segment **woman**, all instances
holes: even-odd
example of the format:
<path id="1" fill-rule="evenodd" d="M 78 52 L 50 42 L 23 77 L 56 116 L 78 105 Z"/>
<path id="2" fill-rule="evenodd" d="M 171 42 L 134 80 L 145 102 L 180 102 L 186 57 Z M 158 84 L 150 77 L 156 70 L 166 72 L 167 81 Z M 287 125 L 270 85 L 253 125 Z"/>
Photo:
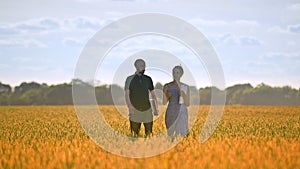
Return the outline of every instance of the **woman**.
<path id="1" fill-rule="evenodd" d="M 166 111 L 165 122 L 167 130 L 169 136 L 174 136 L 179 134 L 183 136 L 187 135 L 188 129 L 188 113 L 187 106 L 189 106 L 190 102 L 189 94 L 190 96 L 189 86 L 185 84 L 180 82 L 180 78 L 181 78 L 184 72 L 182 67 L 180 66 L 175 66 L 172 71 L 173 75 L 173 81 L 164 85 L 163 90 L 164 93 L 163 102 L 165 105 L 169 101 L 168 106 Z"/>

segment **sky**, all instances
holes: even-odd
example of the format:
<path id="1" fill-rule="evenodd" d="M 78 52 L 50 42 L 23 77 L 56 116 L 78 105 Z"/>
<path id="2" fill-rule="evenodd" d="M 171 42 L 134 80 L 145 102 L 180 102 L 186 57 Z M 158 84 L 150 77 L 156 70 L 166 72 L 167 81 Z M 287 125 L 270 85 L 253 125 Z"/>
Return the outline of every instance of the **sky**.
<path id="1" fill-rule="evenodd" d="M 200 0 L 187 1 L 167 0 L 64 0 L 57 1 L 53 0 L 40 1 L 36 0 L 19 1 L 15 0 L 5 0 L 0 2 L 0 82 L 16 86 L 23 82 L 30 82 L 34 81 L 39 83 L 56 84 L 68 82 L 73 78 L 77 62 L 88 41 L 99 31 L 108 25 L 124 17 L 142 13 L 161 13 L 177 17 L 196 27 L 208 40 L 217 55 L 223 70 L 226 86 L 231 86 L 235 84 L 250 83 L 254 86 L 263 83 L 273 86 L 291 86 L 295 88 L 300 88 L 300 78 L 299 74 L 300 66 L 300 0 L 267 0 L 255 1 L 251 0 L 235 1 L 212 0 L 208 1 Z M 150 49 L 161 52 L 165 59 L 161 59 L 159 63 L 172 63 L 165 71 L 157 68 L 154 59 L 147 55 L 145 59 L 149 66 L 146 73 L 152 77 L 154 82 L 160 82 L 165 83 L 172 80 L 171 67 L 176 64 L 182 64 L 186 71 L 186 81 L 200 87 L 211 86 L 210 76 L 205 69 L 205 65 L 192 57 L 193 53 L 175 40 L 166 37 L 150 35 L 142 35 L 127 39 L 116 45 L 100 64 L 93 80 L 96 84 L 121 83 L 131 72 L 134 73 L 133 60 L 137 54 Z M 175 57 L 171 62 L 167 57 Z"/>

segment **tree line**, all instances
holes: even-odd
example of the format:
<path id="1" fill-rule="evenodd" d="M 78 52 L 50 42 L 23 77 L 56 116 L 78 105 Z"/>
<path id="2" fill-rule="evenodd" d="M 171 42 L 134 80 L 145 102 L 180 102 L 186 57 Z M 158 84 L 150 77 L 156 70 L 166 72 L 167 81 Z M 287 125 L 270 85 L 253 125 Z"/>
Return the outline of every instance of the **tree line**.
<path id="1" fill-rule="evenodd" d="M 41 84 L 34 82 L 24 82 L 13 89 L 10 85 L 6 84 L 0 83 L 0 105 L 73 105 L 72 90 L 72 84 L 86 89 L 88 88 L 95 93 L 97 103 L 100 105 L 111 105 L 115 104 L 120 105 L 125 104 L 124 91 L 123 87 L 114 84 L 110 85 L 93 86 L 90 84 L 74 78 L 70 83 L 66 83 L 54 85 Z M 289 86 L 277 87 L 273 87 L 263 83 L 262 83 L 254 87 L 250 84 L 239 84 L 228 87 L 223 91 L 215 87 L 207 87 L 198 89 L 194 86 L 190 86 L 191 100 L 191 104 L 196 104 L 207 105 L 211 104 L 211 94 L 213 90 L 218 94 L 226 93 L 226 105 L 300 105 L 300 87 L 298 90 Z M 163 85 L 160 83 L 156 83 L 155 89 L 159 99 L 159 102 L 162 103 L 162 91 Z M 87 105 L 90 101 L 86 101 Z M 83 95 L 88 93 L 82 93 Z"/>

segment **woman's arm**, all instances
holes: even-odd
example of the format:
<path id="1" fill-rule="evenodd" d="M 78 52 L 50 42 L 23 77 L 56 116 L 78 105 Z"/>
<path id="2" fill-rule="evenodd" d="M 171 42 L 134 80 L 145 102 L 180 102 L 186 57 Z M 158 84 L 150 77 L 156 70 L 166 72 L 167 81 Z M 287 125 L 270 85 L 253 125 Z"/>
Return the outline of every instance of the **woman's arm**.
<path id="1" fill-rule="evenodd" d="M 170 92 L 169 94 L 168 91 L 168 87 L 166 83 L 163 88 L 163 104 L 165 105 L 168 101 L 171 96 Z"/>
<path id="2" fill-rule="evenodd" d="M 182 91 L 181 90 L 181 95 L 183 98 L 185 105 L 188 106 L 190 105 L 190 90 L 188 85 L 187 87 L 187 93 L 186 93 Z"/>

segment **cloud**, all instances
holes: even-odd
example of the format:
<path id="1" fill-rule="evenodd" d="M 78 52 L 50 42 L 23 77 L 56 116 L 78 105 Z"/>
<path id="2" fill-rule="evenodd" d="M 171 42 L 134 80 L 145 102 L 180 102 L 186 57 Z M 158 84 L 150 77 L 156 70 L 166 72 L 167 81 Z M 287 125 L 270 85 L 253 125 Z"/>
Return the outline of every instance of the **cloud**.
<path id="1" fill-rule="evenodd" d="M 223 26 L 227 25 L 227 22 L 222 20 L 207 20 L 198 18 L 196 19 L 190 19 L 189 22 L 191 22 L 193 24 L 200 26 Z"/>
<path id="2" fill-rule="evenodd" d="M 63 40 L 63 44 L 67 46 L 76 47 L 81 47 L 85 44 L 87 40 L 81 40 L 73 38 L 64 38 Z"/>
<path id="3" fill-rule="evenodd" d="M 139 2 L 139 0 L 112 0 L 110 1 L 119 2 L 136 2 L 134 1 Z M 144 1 L 143 0 L 143 2 L 144 2 Z"/>
<path id="4" fill-rule="evenodd" d="M 292 4 L 288 5 L 287 9 L 289 10 L 296 11 L 300 10 L 300 3 L 294 3 L 296 4 Z"/>
<path id="5" fill-rule="evenodd" d="M 300 61 L 300 53 L 284 53 L 274 52 L 270 52 L 272 53 L 267 53 L 261 56 L 261 58 L 273 60 L 274 59 L 289 59 L 295 61 L 297 60 Z"/>
<path id="6" fill-rule="evenodd" d="M 300 24 L 296 24 L 296 25 L 278 26 L 274 26 L 267 29 L 267 32 L 276 33 L 290 34 L 291 33 L 300 33 Z"/>
<path id="7" fill-rule="evenodd" d="M 26 56 L 14 56 L 16 57 L 12 57 L 11 60 L 14 62 L 30 62 L 34 59 L 33 58 Z"/>
<path id="8" fill-rule="evenodd" d="M 11 35 L 16 34 L 19 32 L 17 31 L 16 30 L 9 27 L 2 26 L 1 28 L 0 26 L 0 35 Z"/>
<path id="9" fill-rule="evenodd" d="M 300 53 L 287 53 L 275 52 L 273 53 L 267 53 L 261 56 L 259 61 L 267 64 L 269 67 L 268 71 L 273 74 L 277 76 L 279 75 L 283 77 L 290 78 L 293 76 L 299 76 L 300 60 Z M 277 72 L 273 71 L 276 70 L 277 70 Z M 264 67 L 260 68 L 263 69 L 263 68 Z"/>
<path id="10" fill-rule="evenodd" d="M 106 20 L 101 20 L 97 18 L 85 17 L 75 17 L 77 18 L 72 18 L 64 19 L 62 22 L 62 29 L 67 31 L 74 30 L 90 30 L 94 31 L 98 30 L 105 24 Z"/>
<path id="11" fill-rule="evenodd" d="M 235 36 L 229 33 L 227 34 L 221 35 L 221 36 L 216 39 L 218 39 L 217 42 L 218 42 L 231 45 L 237 45 L 238 43 L 238 38 Z"/>
<path id="12" fill-rule="evenodd" d="M 256 21 L 254 20 L 236 20 L 228 23 L 231 24 L 247 27 L 257 27 L 261 25 Z"/>
<path id="13" fill-rule="evenodd" d="M 261 25 L 256 21 L 254 20 L 235 20 L 231 21 L 221 20 L 211 20 L 196 18 L 198 19 L 190 19 L 189 22 L 192 22 L 190 23 L 195 24 L 202 27 L 202 26 L 207 27 L 216 26 L 225 28 L 230 27 L 257 27 Z"/>
<path id="14" fill-rule="evenodd" d="M 238 19 L 240 20 L 229 20 L 231 21 L 223 20 L 211 20 L 197 19 L 193 19 L 189 21 L 199 28 L 203 30 L 203 32 L 207 34 L 209 39 L 213 42 L 216 43 L 221 43 L 229 45 L 235 45 L 254 46 L 258 46 L 262 44 L 262 41 L 260 40 L 256 37 L 248 36 L 255 34 L 259 32 L 263 26 L 258 21 L 252 20 Z"/>
<path id="15" fill-rule="evenodd" d="M 143 3 L 162 3 L 169 2 L 169 0 L 113 0 L 116 1 L 132 1 L 140 3 L 140 2 Z"/>
<path id="16" fill-rule="evenodd" d="M 10 24 L 3 26 L 0 27 L 0 35 L 4 36 L 7 35 L 20 35 L 37 34 L 42 33 L 53 30 L 58 29 L 59 29 L 60 25 L 59 21 L 55 19 L 51 18 L 41 18 L 39 19 L 32 19 L 15 23 Z"/>
<path id="17" fill-rule="evenodd" d="M 285 71 L 286 72 L 292 73 L 299 74 L 300 62 L 300 53 L 295 52 L 293 53 L 286 53 L 275 52 L 271 53 L 267 53 L 261 56 L 260 55 L 260 60 L 263 62 L 271 64 L 275 64 L 275 66 Z"/>
<path id="18" fill-rule="evenodd" d="M 1 46 L 16 47 L 27 47 L 25 48 L 32 47 L 36 47 L 43 48 L 48 46 L 44 43 L 38 40 L 34 39 L 3 39 L 1 40 L 0 38 L 0 44 Z"/>
<path id="19" fill-rule="evenodd" d="M 90 19 L 82 18 L 77 18 L 76 23 L 77 28 L 82 29 L 93 29 L 97 30 L 101 27 L 101 23 L 98 22 L 100 21 Z"/>
<path id="20" fill-rule="evenodd" d="M 250 46 L 258 46 L 262 45 L 262 42 L 259 40 L 253 37 L 240 37 L 239 42 L 241 45 Z"/>
<path id="21" fill-rule="evenodd" d="M 37 34 L 48 33 L 52 31 L 68 31 L 73 30 L 71 31 L 78 30 L 99 30 L 106 22 L 106 20 L 101 20 L 96 18 L 82 17 L 77 17 L 73 18 L 58 19 L 54 18 L 46 18 L 32 19 L 19 22 L 6 25 L 2 26 L 0 26 L 0 35 L 4 36 L 13 35 L 20 35 Z"/>
<path id="22" fill-rule="evenodd" d="M 233 45 L 250 46 L 258 46 L 262 45 L 262 42 L 258 39 L 254 37 L 248 36 L 237 36 L 230 33 L 228 33 L 217 37 L 216 40 L 217 38 L 216 42 L 217 42 L 229 45 Z"/>
<path id="23" fill-rule="evenodd" d="M 269 28 L 268 27 L 267 32 L 274 33 L 287 33 L 287 30 L 284 28 L 280 26 L 273 26 Z"/>
<path id="24" fill-rule="evenodd" d="M 7 64 L 0 63 L 0 71 L 1 69 L 4 70 L 10 68 L 11 66 Z"/>
<path id="25" fill-rule="evenodd" d="M 43 18 L 45 19 L 41 19 L 39 22 L 40 25 L 45 27 L 49 29 L 54 29 L 59 28 L 60 24 L 59 21 L 55 20 L 57 19 Z"/>
<path id="26" fill-rule="evenodd" d="M 289 25 L 288 27 L 288 31 L 292 33 L 300 33 L 300 24 L 296 25 Z"/>
<path id="27" fill-rule="evenodd" d="M 300 3 L 295 3 L 293 4 L 288 4 L 284 10 L 283 11 L 281 16 L 281 20 L 286 23 L 295 23 L 299 22 L 300 4 Z"/>
<path id="28" fill-rule="evenodd" d="M 47 31 L 57 29 L 61 26 L 60 25 L 59 21 L 56 20 L 51 18 L 42 18 L 40 19 L 35 19 L 29 20 L 14 24 L 12 27 L 14 29 L 21 31 L 25 33 L 30 32 L 36 32 Z"/>
<path id="29" fill-rule="evenodd" d="M 106 24 L 107 20 L 101 20 L 96 18 L 80 17 L 68 18 L 60 19 L 45 17 L 46 18 L 32 19 L 0 26 L 0 45 L 8 47 L 39 47 L 39 48 L 48 46 L 45 43 L 37 39 L 46 39 L 50 44 L 55 37 L 61 38 L 64 44 L 68 46 L 82 46 L 86 39 L 90 37 L 90 34 L 100 29 L 102 25 Z M 71 36 L 75 38 L 64 38 L 64 36 Z M 77 40 L 79 35 L 81 38 Z"/>
<path id="30" fill-rule="evenodd" d="M 254 75 L 258 77 L 261 76 L 267 76 L 269 77 L 265 79 L 271 78 L 272 80 L 276 79 L 284 79 L 288 82 L 291 77 L 297 76 L 299 75 L 300 61 L 300 54 L 298 53 L 284 53 L 276 52 L 270 53 L 272 52 L 259 56 L 257 59 L 250 61 L 246 64 L 244 68 L 240 68 L 244 70 L 244 71 Z"/>
<path id="31" fill-rule="evenodd" d="M 88 3 L 97 2 L 99 0 L 76 0 L 77 2 L 84 3 Z"/>

